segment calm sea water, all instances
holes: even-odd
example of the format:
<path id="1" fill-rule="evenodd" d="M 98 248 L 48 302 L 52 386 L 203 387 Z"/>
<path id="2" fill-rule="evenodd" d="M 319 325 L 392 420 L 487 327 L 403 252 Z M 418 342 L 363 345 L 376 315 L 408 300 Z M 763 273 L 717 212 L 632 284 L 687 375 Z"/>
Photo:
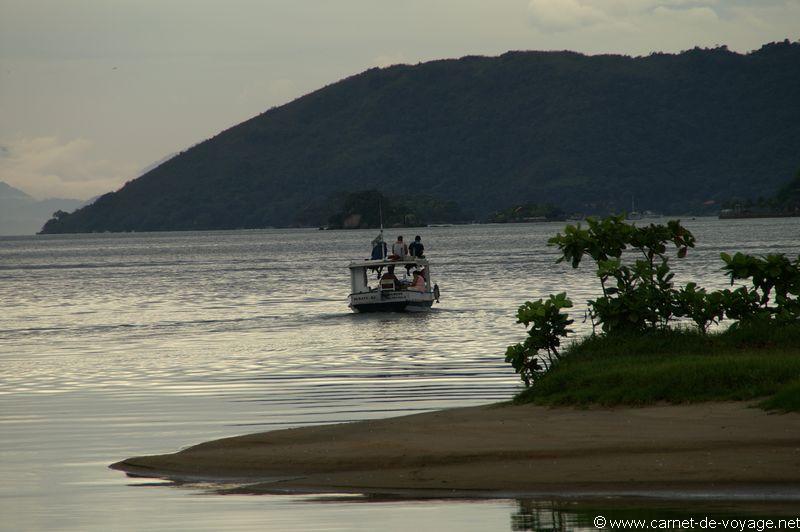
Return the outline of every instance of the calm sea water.
<path id="1" fill-rule="evenodd" d="M 545 243 L 564 223 L 422 228 L 403 232 L 408 237 L 420 233 L 442 292 L 442 303 L 426 314 L 356 315 L 345 306 L 349 285 L 346 265 L 351 258 L 365 257 L 375 231 L 336 232 L 299 230 L 17 237 L 0 240 L 0 528 L 10 530 L 276 530 L 537 529 L 558 526 L 591 528 L 592 511 L 546 501 L 406 501 L 347 496 L 215 496 L 212 486 L 174 486 L 167 483 L 130 479 L 106 468 L 109 463 L 134 455 L 166 452 L 214 438 L 312 424 L 366 419 L 506 400 L 518 389 L 518 379 L 502 360 L 505 347 L 525 335 L 512 316 L 522 301 L 566 290 L 576 303 L 575 316 L 579 335 L 589 331 L 581 319 L 586 299 L 596 295 L 597 285 L 589 265 L 578 270 L 554 263 L 556 255 Z M 726 286 L 718 256 L 720 251 L 800 253 L 800 219 L 724 221 L 701 219 L 684 221 L 698 238 L 698 246 L 677 269 L 680 280 L 697 280 L 709 287 Z M 724 508 L 736 510 L 736 503 L 721 503 Z"/>

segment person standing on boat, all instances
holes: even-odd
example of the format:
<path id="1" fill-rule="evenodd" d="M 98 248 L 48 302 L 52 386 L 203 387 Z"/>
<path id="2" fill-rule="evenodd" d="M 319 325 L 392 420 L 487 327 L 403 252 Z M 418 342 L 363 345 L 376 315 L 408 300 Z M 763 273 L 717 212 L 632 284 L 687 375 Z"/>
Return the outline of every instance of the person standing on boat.
<path id="1" fill-rule="evenodd" d="M 424 246 L 421 241 L 421 237 L 417 234 L 414 241 L 408 247 L 409 254 L 413 257 L 418 258 L 424 258 Z"/>
<path id="2" fill-rule="evenodd" d="M 401 235 L 397 237 L 397 241 L 392 245 L 392 253 L 394 260 L 403 260 L 408 254 L 408 247 L 403 241 L 403 236 Z"/>

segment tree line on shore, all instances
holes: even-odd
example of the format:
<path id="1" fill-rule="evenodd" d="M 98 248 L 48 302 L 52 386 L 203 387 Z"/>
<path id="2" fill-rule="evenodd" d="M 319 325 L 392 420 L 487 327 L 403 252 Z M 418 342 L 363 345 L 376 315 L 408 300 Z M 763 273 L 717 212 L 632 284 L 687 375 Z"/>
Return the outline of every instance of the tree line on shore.
<path id="1" fill-rule="evenodd" d="M 528 203 L 518 204 L 502 210 L 494 212 L 482 219 L 477 219 L 452 200 L 442 200 L 426 194 L 404 195 L 400 197 L 390 197 L 377 190 L 366 190 L 337 195 L 331 202 L 342 206 L 328 217 L 327 229 L 353 229 L 378 227 L 382 222 L 385 227 L 401 227 L 445 223 L 449 224 L 471 222 L 509 223 L 564 220 L 566 216 L 563 210 L 556 206 L 549 204 Z"/>

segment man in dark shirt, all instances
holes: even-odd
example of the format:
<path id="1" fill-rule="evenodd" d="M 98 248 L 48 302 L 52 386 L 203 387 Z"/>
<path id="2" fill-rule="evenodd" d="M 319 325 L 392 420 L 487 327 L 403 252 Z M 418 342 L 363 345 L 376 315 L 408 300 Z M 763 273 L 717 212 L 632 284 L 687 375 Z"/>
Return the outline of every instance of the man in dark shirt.
<path id="1" fill-rule="evenodd" d="M 420 258 L 424 258 L 424 246 L 421 242 L 421 238 L 418 234 L 415 238 L 414 242 L 410 244 L 408 249 L 409 253 L 412 257 Z"/>
<path id="2" fill-rule="evenodd" d="M 408 247 L 409 256 L 412 258 L 417 258 L 421 259 L 424 258 L 423 251 L 424 253 L 424 246 L 421 242 L 421 238 L 418 234 L 413 241 Z M 407 270 L 407 274 L 410 274 L 410 270 L 413 265 L 409 263 L 406 268 Z"/>

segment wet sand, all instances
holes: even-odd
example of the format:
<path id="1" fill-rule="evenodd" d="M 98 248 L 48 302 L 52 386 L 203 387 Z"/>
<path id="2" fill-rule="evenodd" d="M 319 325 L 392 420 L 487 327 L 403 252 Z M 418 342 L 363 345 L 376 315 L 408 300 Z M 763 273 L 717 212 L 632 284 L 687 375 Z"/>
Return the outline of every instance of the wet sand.
<path id="1" fill-rule="evenodd" d="M 130 458 L 110 466 L 136 475 L 178 479 L 225 479 L 248 483 L 245 492 L 307 491 L 353 491 L 371 493 L 473 493 L 484 496 L 501 493 L 554 494 L 739 493 L 784 494 L 800 492 L 800 414 L 769 414 L 746 403 L 729 402 L 640 408 L 586 409 L 499 405 L 454 409 L 379 420 L 274 431 L 211 441 L 171 454 Z"/>

